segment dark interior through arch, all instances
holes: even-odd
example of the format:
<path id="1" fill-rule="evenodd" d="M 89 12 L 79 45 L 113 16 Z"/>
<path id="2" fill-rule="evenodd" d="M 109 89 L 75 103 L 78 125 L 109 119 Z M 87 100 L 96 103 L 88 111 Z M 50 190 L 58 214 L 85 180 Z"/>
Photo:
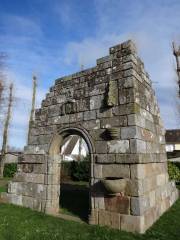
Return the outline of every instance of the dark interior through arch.
<path id="1" fill-rule="evenodd" d="M 78 217 L 83 220 L 87 222 L 90 209 L 90 172 L 91 160 L 90 147 L 82 134 L 76 131 L 67 131 L 62 134 L 63 138 L 62 143 L 60 147 L 60 152 L 62 159 L 61 165 L 60 190 L 60 199 L 59 203 L 60 207 L 60 213 L 62 213 Z"/>

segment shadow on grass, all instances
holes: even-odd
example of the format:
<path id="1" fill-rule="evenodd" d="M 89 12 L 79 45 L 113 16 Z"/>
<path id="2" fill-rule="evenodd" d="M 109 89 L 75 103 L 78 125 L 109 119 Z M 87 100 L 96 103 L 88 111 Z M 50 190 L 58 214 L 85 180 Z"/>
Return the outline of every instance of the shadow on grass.
<path id="1" fill-rule="evenodd" d="M 76 216 L 85 221 L 89 220 L 88 219 L 89 209 L 89 188 L 86 183 L 86 185 L 79 185 L 77 182 L 77 185 L 74 181 L 73 183 L 63 183 L 61 184 L 60 201 L 60 212 L 75 216 Z"/>

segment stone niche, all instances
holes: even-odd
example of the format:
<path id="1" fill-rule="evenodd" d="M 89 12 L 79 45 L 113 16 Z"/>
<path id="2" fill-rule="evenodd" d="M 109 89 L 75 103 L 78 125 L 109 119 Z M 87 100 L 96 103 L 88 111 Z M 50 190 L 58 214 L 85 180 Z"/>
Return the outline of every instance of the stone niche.
<path id="1" fill-rule="evenodd" d="M 24 155 L 19 159 L 18 170 L 12 182 L 9 182 L 8 193 L 1 195 L 9 202 L 47 213 L 56 215 L 59 210 L 60 186 L 59 181 L 60 177 L 61 157 L 59 150 L 63 139 L 70 134 L 75 133 L 83 137 L 88 146 L 91 157 L 90 190 L 90 198 L 91 206 L 89 210 L 89 223 L 103 225 L 122 230 L 144 233 L 177 199 L 178 195 L 174 182 L 170 182 L 167 171 L 167 160 L 165 148 L 164 128 L 161 120 L 158 106 L 149 76 L 144 69 L 144 64 L 137 55 L 136 48 L 132 41 L 128 41 L 110 48 L 108 56 L 98 59 L 95 67 L 64 77 L 57 79 L 43 101 L 40 109 L 36 110 L 35 120 L 31 129 L 29 141 L 24 150 Z"/>

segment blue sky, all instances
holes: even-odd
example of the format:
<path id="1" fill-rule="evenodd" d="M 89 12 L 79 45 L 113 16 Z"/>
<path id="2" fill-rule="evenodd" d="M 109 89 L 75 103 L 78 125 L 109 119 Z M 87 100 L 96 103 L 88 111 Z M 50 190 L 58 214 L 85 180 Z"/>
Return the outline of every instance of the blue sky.
<path id="1" fill-rule="evenodd" d="M 5 51 L 8 55 L 8 81 L 12 81 L 15 86 L 15 98 L 13 116 L 10 131 L 10 137 L 9 144 L 13 146 L 20 147 L 24 146 L 26 142 L 27 128 L 28 118 L 30 109 L 32 74 L 35 73 L 38 78 L 38 84 L 37 107 L 39 107 L 41 101 L 56 78 L 72 73 L 80 70 L 81 63 L 86 67 L 94 66 L 97 58 L 107 55 L 109 47 L 131 38 L 137 43 L 138 52 L 145 63 L 145 67 L 151 76 L 159 103 L 162 117 L 166 128 L 179 128 L 176 110 L 176 86 L 175 63 L 171 49 L 171 42 L 174 40 L 180 43 L 180 34 L 179 30 L 180 16 L 180 1 L 178 0 L 110 0 L 47 0 L 0 0 L 0 51 Z"/>

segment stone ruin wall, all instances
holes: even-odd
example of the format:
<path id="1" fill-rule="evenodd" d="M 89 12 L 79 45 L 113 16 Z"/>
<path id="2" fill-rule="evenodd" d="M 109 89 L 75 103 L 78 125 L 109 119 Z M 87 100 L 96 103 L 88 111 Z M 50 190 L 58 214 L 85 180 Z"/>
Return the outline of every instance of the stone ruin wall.
<path id="1" fill-rule="evenodd" d="M 177 199 L 177 191 L 173 182 L 169 182 L 167 170 L 167 160 L 165 148 L 164 128 L 160 118 L 159 109 L 149 77 L 144 69 L 144 65 L 137 55 L 136 48 L 131 40 L 110 48 L 109 56 L 98 59 L 95 67 L 56 80 L 55 84 L 42 102 L 41 108 L 36 111 L 35 120 L 31 130 L 29 142 L 25 149 L 25 153 L 18 166 L 18 171 L 13 181 L 9 185 L 8 193 L 3 196 L 11 202 L 55 215 L 59 209 L 59 198 L 60 188 L 59 184 L 60 162 L 56 149 L 60 147 L 60 141 L 58 137 L 63 133 L 63 129 L 75 129 L 86 136 L 91 146 L 91 208 L 89 222 L 93 224 L 105 225 L 115 228 L 130 231 L 145 232 Z M 118 196 L 112 196 L 107 194 L 101 184 L 101 180 L 106 178 L 121 178 L 126 179 L 127 185 L 124 193 Z M 118 137 L 114 140 L 107 135 L 107 130 L 114 127 L 119 129 Z"/>

